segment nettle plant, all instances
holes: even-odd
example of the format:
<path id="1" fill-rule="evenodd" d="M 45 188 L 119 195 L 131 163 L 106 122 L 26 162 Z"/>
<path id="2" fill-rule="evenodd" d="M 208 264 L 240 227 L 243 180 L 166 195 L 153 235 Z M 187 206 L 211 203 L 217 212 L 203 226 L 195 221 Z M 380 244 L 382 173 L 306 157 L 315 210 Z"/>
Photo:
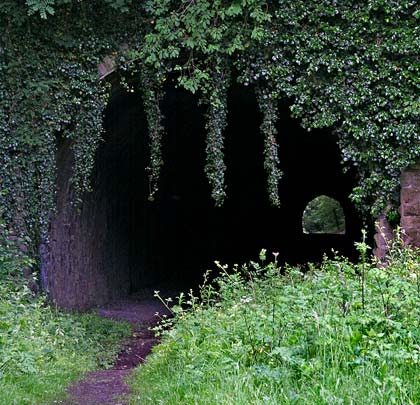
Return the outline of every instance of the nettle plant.
<path id="1" fill-rule="evenodd" d="M 97 66 L 105 55 L 113 57 L 121 71 L 140 77 L 144 106 L 149 127 L 150 149 L 149 171 L 151 198 L 157 191 L 159 174 L 164 161 L 165 128 L 160 104 L 166 79 L 175 77 L 177 85 L 200 95 L 201 103 L 206 106 L 207 160 L 203 163 L 216 205 L 222 205 L 226 196 L 224 152 L 224 131 L 227 121 L 227 91 L 234 82 L 254 88 L 262 115 L 261 132 L 264 139 L 264 166 L 266 170 L 269 197 L 273 205 L 280 205 L 278 186 L 282 174 L 276 137 L 277 106 L 280 100 L 289 100 L 292 115 L 299 118 L 306 129 L 329 127 L 336 134 L 344 169 L 355 165 L 359 175 L 359 183 L 352 193 L 353 202 L 364 212 L 376 217 L 388 203 L 398 205 L 399 172 L 416 161 L 420 154 L 419 118 L 420 106 L 419 6 L 415 0 L 344 0 L 339 2 L 332 0 L 265 1 L 261 0 L 147 0 L 138 4 L 129 0 L 99 0 L 84 2 L 73 0 L 27 0 L 25 5 L 16 0 L 0 4 L 0 26 L 4 29 L 0 39 L 0 151 L 1 214 L 10 223 L 18 216 L 24 232 L 36 239 L 47 227 L 54 203 L 57 146 L 62 139 L 70 140 L 75 155 L 73 183 L 77 200 L 88 188 L 96 150 L 102 134 L 102 117 L 109 91 L 106 83 L 98 80 Z"/>

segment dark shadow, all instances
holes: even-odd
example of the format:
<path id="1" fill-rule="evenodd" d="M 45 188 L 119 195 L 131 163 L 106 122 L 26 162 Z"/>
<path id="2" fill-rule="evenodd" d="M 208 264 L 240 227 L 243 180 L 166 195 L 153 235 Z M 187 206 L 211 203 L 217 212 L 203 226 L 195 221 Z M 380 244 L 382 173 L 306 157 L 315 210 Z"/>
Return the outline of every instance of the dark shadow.
<path id="1" fill-rule="evenodd" d="M 226 133 L 226 180 L 228 197 L 223 208 L 215 208 L 204 172 L 205 140 L 203 111 L 197 105 L 197 99 L 184 91 L 171 88 L 167 92 L 163 105 L 168 135 L 164 145 L 165 164 L 160 183 L 160 190 L 154 202 L 147 201 L 148 181 L 145 173 L 147 142 L 147 132 L 139 94 L 115 93 L 111 100 L 105 119 L 107 138 L 98 155 L 98 175 L 107 183 L 106 192 L 110 200 L 108 216 L 113 218 L 108 229 L 113 246 L 121 250 L 120 271 L 130 273 L 130 291 L 163 285 L 185 287 L 197 285 L 205 269 L 214 268 L 214 260 L 229 264 L 246 262 L 257 258 L 262 247 L 279 254 L 281 262 L 298 263 L 321 260 L 323 254 L 333 249 L 354 258 L 353 242 L 359 238 L 362 223 L 347 197 L 355 183 L 354 173 L 343 174 L 335 138 L 329 130 L 308 132 L 299 126 L 299 122 L 291 118 L 286 105 L 280 107 L 280 120 L 278 124 L 281 167 L 285 174 L 280 184 L 281 208 L 274 208 L 269 205 L 266 188 L 266 174 L 263 167 L 263 139 L 259 131 L 261 117 L 252 91 L 234 88 L 229 95 L 229 123 Z M 348 223 L 346 235 L 309 235 L 302 233 L 302 214 L 308 201 L 321 194 L 327 194 L 341 203 Z"/>
<path id="2" fill-rule="evenodd" d="M 261 249 L 279 253 L 279 262 L 293 264 L 319 260 L 333 248 L 343 254 L 355 259 L 354 241 L 360 239 L 361 221 L 347 197 L 356 181 L 353 172 L 343 175 L 336 140 L 330 131 L 305 132 L 290 116 L 287 105 L 280 106 L 280 119 L 278 123 L 280 160 L 284 176 L 280 183 L 281 208 L 271 208 L 267 197 L 266 176 L 263 165 L 263 138 L 259 131 L 261 117 L 252 90 L 235 88 L 230 91 L 228 103 L 228 123 L 225 145 L 227 198 L 223 208 L 215 208 L 204 171 L 205 151 L 204 111 L 197 106 L 197 98 L 184 91 L 168 88 L 163 103 L 167 133 L 164 143 L 164 165 L 160 182 L 160 190 L 154 202 L 148 201 L 149 183 L 145 169 L 148 159 L 147 127 L 140 94 L 126 92 L 121 86 L 115 85 L 104 119 L 105 132 L 104 141 L 98 148 L 92 180 L 93 191 L 86 194 L 80 207 L 72 205 L 72 177 L 73 158 L 71 141 L 63 142 L 58 151 L 57 211 L 51 221 L 50 242 L 43 252 L 42 275 L 44 289 L 49 291 L 49 296 L 59 307 L 83 310 L 144 289 L 186 289 L 197 286 L 207 268 L 215 269 L 214 260 L 231 265 L 256 260 Z M 302 229 L 302 214 L 308 202 L 320 194 L 331 196 L 342 205 L 346 219 L 346 234 L 303 234 Z"/>

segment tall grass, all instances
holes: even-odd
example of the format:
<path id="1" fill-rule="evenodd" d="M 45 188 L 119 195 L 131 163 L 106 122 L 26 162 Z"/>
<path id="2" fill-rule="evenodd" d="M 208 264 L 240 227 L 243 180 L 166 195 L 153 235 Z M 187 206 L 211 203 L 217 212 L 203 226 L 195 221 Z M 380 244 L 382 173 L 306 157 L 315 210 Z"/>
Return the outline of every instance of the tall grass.
<path id="1" fill-rule="evenodd" d="M 281 269 L 275 263 L 255 263 L 231 269 L 219 265 L 222 274 L 211 284 L 204 284 L 199 299 L 192 295 L 180 297 L 178 304 L 171 308 L 175 315 L 172 328 L 160 327 L 163 340 L 146 363 L 138 368 L 130 383 L 134 391 L 131 404 L 368 404 L 420 404 L 419 355 L 420 343 L 420 260 L 417 252 L 405 249 L 398 237 L 388 257 L 388 266 L 384 267 L 368 257 L 366 243 L 357 245 L 364 258 L 358 265 L 341 258 L 326 260 L 318 266 L 311 265 L 309 271 L 303 272 L 298 268 L 289 267 Z M 264 251 L 260 259 L 266 259 Z M 183 309 L 188 302 L 189 309 Z"/>
<path id="2" fill-rule="evenodd" d="M 118 350 L 121 339 L 131 332 L 128 324 L 118 323 L 100 318 L 94 315 L 66 314 L 52 308 L 43 296 L 36 296 L 27 288 L 28 280 L 22 278 L 23 269 L 31 270 L 32 261 L 20 251 L 19 245 L 24 245 L 27 241 L 10 237 L 0 219 L 0 405 L 47 404 L 64 397 L 66 387 L 85 372 L 100 367 L 105 367 L 111 363 Z"/>
<path id="3" fill-rule="evenodd" d="M 39 404 L 43 405 L 64 397 L 65 388 L 74 380 L 81 377 L 83 373 L 99 367 L 105 367 L 111 363 L 118 351 L 121 339 L 130 333 L 129 325 L 106 320 L 94 315 L 65 314 L 49 306 L 43 297 L 35 297 L 22 280 L 14 278 L 3 277 L 0 283 L 0 404 L 8 405 Z"/>

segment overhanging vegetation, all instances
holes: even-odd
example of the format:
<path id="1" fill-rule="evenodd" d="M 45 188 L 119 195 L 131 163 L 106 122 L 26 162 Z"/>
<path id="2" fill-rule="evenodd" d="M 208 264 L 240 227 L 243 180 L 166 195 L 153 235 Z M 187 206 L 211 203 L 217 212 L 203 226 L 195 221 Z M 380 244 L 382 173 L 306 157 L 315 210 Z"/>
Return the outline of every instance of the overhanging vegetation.
<path id="1" fill-rule="evenodd" d="M 74 156 L 73 184 L 76 202 L 89 187 L 89 179 L 97 146 L 101 139 L 102 115 L 107 100 L 108 84 L 98 81 L 97 66 L 103 57 L 112 55 L 121 71 L 140 76 L 142 93 L 149 126 L 150 149 L 149 170 L 151 197 L 155 194 L 160 169 L 163 163 L 162 145 L 165 136 L 159 104 L 165 82 L 172 81 L 200 95 L 203 104 L 207 106 L 207 161 L 204 165 L 216 204 L 222 204 L 226 193 L 224 182 L 223 131 L 226 124 L 226 90 L 234 80 L 256 89 L 263 118 L 260 131 L 265 138 L 264 158 L 270 199 L 274 205 L 279 204 L 277 185 L 281 174 L 275 128 L 277 99 L 289 99 L 293 113 L 308 128 L 331 127 L 335 132 L 342 152 L 343 166 L 356 165 L 360 177 L 358 186 L 353 190 L 353 201 L 366 211 L 376 215 L 391 201 L 396 201 L 400 171 L 419 157 L 419 34 L 418 19 L 420 12 L 417 2 L 383 0 L 334 2 L 302 1 L 297 2 L 249 0 L 227 2 L 217 1 L 148 1 L 136 6 L 131 1 L 115 0 L 86 2 L 33 0 L 23 3 L 15 1 L 3 2 L 0 8 L 0 24 L 3 30 L 0 46 L 0 147 L 1 211 L 6 220 L 37 241 L 41 233 L 46 241 L 48 223 L 54 204 L 55 178 L 55 155 L 60 139 L 71 139 Z"/>

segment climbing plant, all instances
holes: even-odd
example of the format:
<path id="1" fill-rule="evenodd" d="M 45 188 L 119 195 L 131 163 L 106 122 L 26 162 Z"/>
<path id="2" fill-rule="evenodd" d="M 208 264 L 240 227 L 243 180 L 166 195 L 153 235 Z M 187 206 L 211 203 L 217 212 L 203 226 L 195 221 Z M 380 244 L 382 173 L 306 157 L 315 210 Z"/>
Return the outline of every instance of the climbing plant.
<path id="1" fill-rule="evenodd" d="M 56 154 L 61 144 L 68 141 L 74 154 L 74 173 L 72 179 L 75 203 L 90 186 L 89 177 L 93 167 L 95 152 L 102 135 L 102 117 L 109 90 L 107 84 L 98 80 L 98 65 L 103 57 L 117 50 L 121 43 L 126 42 L 126 34 L 116 27 L 123 24 L 129 28 L 133 39 L 142 28 L 136 13 L 128 18 L 119 12 L 102 11 L 96 2 L 46 1 L 28 1 L 26 5 L 19 1 L 2 1 L 0 8 L 0 100 L 0 214 L 17 234 L 31 236 L 34 250 L 39 244 L 40 238 L 47 239 L 49 220 L 54 207 L 56 169 Z M 55 13 L 54 18 L 45 19 L 47 15 Z"/>
<path id="2" fill-rule="evenodd" d="M 309 130 L 328 126 L 336 134 L 344 169 L 355 166 L 359 175 L 359 185 L 352 192 L 352 200 L 365 212 L 375 216 L 388 204 L 396 205 L 400 171 L 419 158 L 420 76 L 420 7 L 415 0 L 297 0 L 292 2 L 285 0 L 148 0 L 141 2 L 126 0 L 100 0 L 88 1 L 66 0 L 8 0 L 0 3 L 0 186 L 0 213 L 6 221 L 34 238 L 46 232 L 54 203 L 57 147 L 65 140 L 71 143 L 74 154 L 73 184 L 77 200 L 89 187 L 89 178 L 102 131 L 102 116 L 109 91 L 106 81 L 98 81 L 97 66 L 105 55 L 111 56 L 121 72 L 138 76 L 149 128 L 150 150 L 149 172 L 151 197 L 157 192 L 159 174 L 164 160 L 164 119 L 160 107 L 166 80 L 174 78 L 178 86 L 198 94 L 206 109 L 207 161 L 203 163 L 216 205 L 222 205 L 227 192 L 224 181 L 225 167 L 223 156 L 224 131 L 228 114 L 227 91 L 234 82 L 254 88 L 262 117 L 261 130 L 264 141 L 264 161 L 270 201 L 276 206 L 280 203 L 278 188 L 282 172 L 277 138 L 282 136 L 278 123 L 277 104 L 287 99 L 292 113 Z"/>

